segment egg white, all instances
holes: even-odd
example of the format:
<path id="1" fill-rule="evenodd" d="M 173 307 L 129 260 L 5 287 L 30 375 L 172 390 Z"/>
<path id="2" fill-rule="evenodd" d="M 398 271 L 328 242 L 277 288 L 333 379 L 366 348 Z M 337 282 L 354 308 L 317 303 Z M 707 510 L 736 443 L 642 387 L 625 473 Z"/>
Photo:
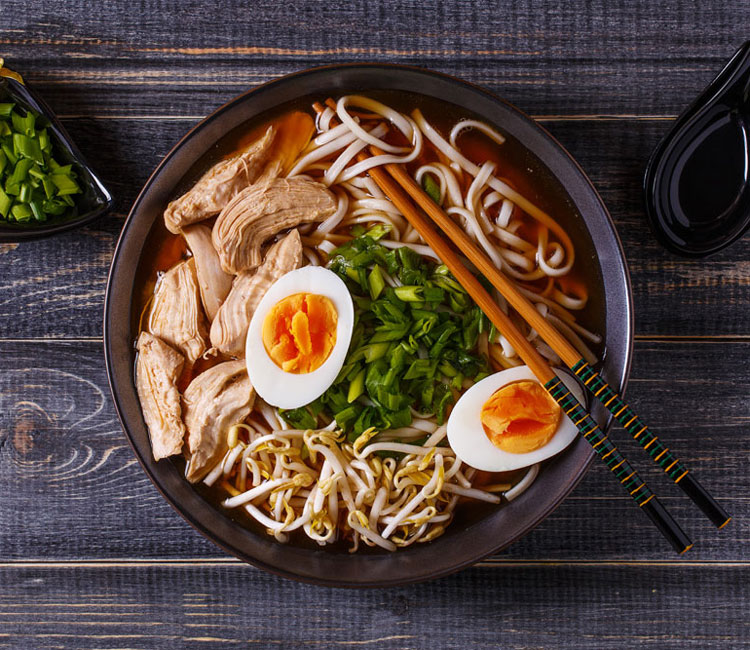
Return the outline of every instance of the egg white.
<path id="1" fill-rule="evenodd" d="M 325 392 L 335 380 L 344 363 L 351 338 L 354 322 L 354 311 L 352 299 L 344 282 L 333 272 L 325 268 L 308 266 L 289 272 L 277 280 L 268 290 L 258 305 L 250 324 L 246 340 L 246 361 L 249 378 L 258 395 L 271 405 L 285 409 L 297 408 L 308 404 Z M 336 341 L 328 357 L 320 367 L 310 373 L 300 374 L 285 372 L 271 358 L 264 347 L 262 335 L 263 324 L 268 313 L 280 300 L 297 293 L 309 293 L 325 296 L 332 302 L 337 312 Z"/>
<path id="2" fill-rule="evenodd" d="M 578 431 L 572 421 L 563 413 L 557 429 L 550 441 L 545 445 L 531 452 L 518 454 L 504 451 L 495 446 L 486 434 L 481 421 L 481 410 L 486 401 L 499 389 L 507 384 L 524 380 L 538 381 L 528 366 L 520 366 L 493 374 L 478 382 L 466 391 L 455 404 L 448 421 L 447 435 L 451 447 L 459 458 L 465 463 L 477 469 L 494 472 L 509 471 L 529 466 L 542 461 L 562 451 L 576 438 Z M 562 371 L 559 376 L 579 401 L 583 400 L 583 391 L 574 378 Z"/>

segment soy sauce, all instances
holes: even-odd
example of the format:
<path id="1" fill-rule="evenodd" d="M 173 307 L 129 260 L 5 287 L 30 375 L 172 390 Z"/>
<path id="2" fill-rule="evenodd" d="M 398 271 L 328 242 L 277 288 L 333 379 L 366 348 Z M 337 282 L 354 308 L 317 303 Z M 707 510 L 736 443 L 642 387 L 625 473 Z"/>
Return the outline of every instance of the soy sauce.
<path id="1" fill-rule="evenodd" d="M 702 227 L 734 210 L 740 201 L 748 180 L 747 155 L 747 141 L 739 116 L 731 112 L 720 113 L 695 136 L 691 145 L 684 153 L 683 158 L 677 161 L 671 191 L 677 186 L 678 197 L 676 218 L 690 227 Z"/>

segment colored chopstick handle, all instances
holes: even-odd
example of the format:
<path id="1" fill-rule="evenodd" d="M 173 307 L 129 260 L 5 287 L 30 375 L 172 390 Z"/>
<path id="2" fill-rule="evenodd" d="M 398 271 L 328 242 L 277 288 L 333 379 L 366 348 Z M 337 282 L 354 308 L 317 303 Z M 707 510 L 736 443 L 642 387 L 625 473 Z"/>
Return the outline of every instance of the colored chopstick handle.
<path id="1" fill-rule="evenodd" d="M 675 457 L 659 440 L 617 393 L 589 365 L 583 358 L 570 368 L 579 378 L 585 387 L 604 405 L 649 455 L 691 499 L 717 527 L 721 528 L 732 519 L 728 514 L 688 471 L 684 464 Z"/>
<path id="2" fill-rule="evenodd" d="M 645 483 L 563 382 L 557 376 L 545 384 L 545 388 L 575 425 L 583 436 L 588 441 L 604 463 L 614 474 L 633 499 L 647 514 L 678 553 L 684 553 L 693 545 L 677 523 L 660 503 Z"/>

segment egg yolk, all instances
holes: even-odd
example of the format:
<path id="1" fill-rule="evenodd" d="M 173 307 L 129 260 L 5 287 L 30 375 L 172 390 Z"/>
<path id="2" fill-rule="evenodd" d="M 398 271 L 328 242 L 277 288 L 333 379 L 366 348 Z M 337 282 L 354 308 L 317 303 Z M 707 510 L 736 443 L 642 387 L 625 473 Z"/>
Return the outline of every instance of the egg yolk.
<path id="1" fill-rule="evenodd" d="M 487 436 L 495 446 L 509 453 L 526 453 L 536 450 L 548 443 L 556 431 L 561 418 L 561 410 L 559 406 L 537 381 L 523 380 L 506 385 L 497 390 L 482 407 L 480 419 Z"/>
<path id="2" fill-rule="evenodd" d="M 335 345 L 338 314 L 331 300 L 321 294 L 299 293 L 287 297 L 276 303 L 266 316 L 263 323 L 262 336 L 264 346 L 267 352 L 276 365 L 286 372 L 297 374 L 309 373 L 320 367 L 327 359 Z"/>

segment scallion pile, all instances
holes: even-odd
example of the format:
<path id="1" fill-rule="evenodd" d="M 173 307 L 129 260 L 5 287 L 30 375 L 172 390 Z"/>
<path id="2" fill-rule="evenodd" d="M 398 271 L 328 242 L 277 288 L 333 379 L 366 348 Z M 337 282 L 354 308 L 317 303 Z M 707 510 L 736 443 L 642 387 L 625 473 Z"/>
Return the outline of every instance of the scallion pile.
<path id="1" fill-rule="evenodd" d="M 489 328 L 489 321 L 444 265 L 433 264 L 407 247 L 390 250 L 378 242 L 388 231 L 388 227 L 378 226 L 365 232 L 360 229 L 354 239 L 332 252 L 329 267 L 346 282 L 355 302 L 355 325 L 346 361 L 336 381 L 322 396 L 306 407 L 282 412 L 284 419 L 297 428 L 316 428 L 318 414 L 325 412 L 353 438 L 372 427 L 382 430 L 408 426 L 412 421 L 412 410 L 432 415 L 442 424 L 448 408 L 468 382 L 475 382 L 488 374 L 488 360 L 477 353 L 477 341 L 481 333 Z M 386 281 L 387 277 L 399 279 L 394 288 Z"/>
<path id="2" fill-rule="evenodd" d="M 10 222 L 26 223 L 33 222 L 44 222 L 53 217 L 71 216 L 77 212 L 74 196 L 82 192 L 76 180 L 76 174 L 71 165 L 61 165 L 53 156 L 53 142 L 44 118 L 30 110 L 25 110 L 12 103 L 0 103 L 0 219 Z"/>

